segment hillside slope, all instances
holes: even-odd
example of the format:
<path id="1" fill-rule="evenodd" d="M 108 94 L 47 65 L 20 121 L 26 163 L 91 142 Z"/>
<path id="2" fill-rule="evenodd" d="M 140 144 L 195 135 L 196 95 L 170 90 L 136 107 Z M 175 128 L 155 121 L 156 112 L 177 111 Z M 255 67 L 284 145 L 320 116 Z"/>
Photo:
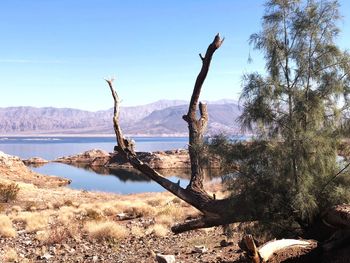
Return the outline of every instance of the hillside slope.
<path id="1" fill-rule="evenodd" d="M 7 108 L 0 108 L 0 134 L 6 135 L 37 134 L 52 134 L 56 133 L 65 134 L 109 134 L 113 133 L 112 120 L 112 109 L 94 112 L 68 108 L 59 108 L 47 107 L 43 108 L 27 107 L 11 107 Z M 186 113 L 188 107 L 186 101 L 174 100 L 162 100 L 150 104 L 130 107 L 122 107 L 120 116 L 121 124 L 125 133 L 131 135 L 158 136 L 162 135 L 167 136 L 172 136 L 187 135 L 187 128 L 186 123 L 182 120 L 182 116 Z M 222 132 L 230 134 L 239 134 L 240 132 L 235 121 L 239 115 L 240 111 L 237 105 L 231 101 L 223 100 L 218 102 L 208 103 L 209 117 L 209 123 L 208 132 L 211 134 Z"/>

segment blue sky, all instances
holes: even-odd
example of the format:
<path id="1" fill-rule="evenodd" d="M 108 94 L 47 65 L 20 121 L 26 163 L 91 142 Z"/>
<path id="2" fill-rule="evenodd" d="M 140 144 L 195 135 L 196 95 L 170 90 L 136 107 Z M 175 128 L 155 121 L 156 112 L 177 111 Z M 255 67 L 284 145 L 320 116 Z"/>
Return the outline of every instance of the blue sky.
<path id="1" fill-rule="evenodd" d="M 201 64 L 198 53 L 203 53 L 218 31 L 226 38 L 224 43 L 214 56 L 212 66 L 202 92 L 202 100 L 216 100 L 222 98 L 238 99 L 242 74 L 255 70 L 261 70 L 264 66 L 258 54 L 252 52 L 254 63 L 248 65 L 247 60 L 250 50 L 247 40 L 250 34 L 259 31 L 264 1 L 258 0 L 162 0 L 131 0 L 127 1 L 111 0 L 1 0 L 0 5 L 0 107 L 17 106 L 46 106 L 78 108 L 95 111 L 112 107 L 111 95 L 102 78 L 114 75 L 116 79 L 116 87 L 124 106 L 144 104 L 161 99 L 189 99 L 191 94 L 194 82 Z M 341 10 L 344 19 L 340 26 L 343 31 L 338 43 L 344 48 L 349 48 L 350 40 L 350 1 L 343 0 Z"/>

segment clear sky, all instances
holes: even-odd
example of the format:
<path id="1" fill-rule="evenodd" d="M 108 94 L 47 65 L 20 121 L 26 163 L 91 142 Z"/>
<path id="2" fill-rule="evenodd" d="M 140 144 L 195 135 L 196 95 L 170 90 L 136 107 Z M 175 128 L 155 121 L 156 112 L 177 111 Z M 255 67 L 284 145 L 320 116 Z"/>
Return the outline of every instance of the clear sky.
<path id="1" fill-rule="evenodd" d="M 242 74 L 254 70 L 260 70 L 264 67 L 262 61 L 256 53 L 252 52 L 254 63 L 248 65 L 247 60 L 250 50 L 247 40 L 249 35 L 259 31 L 264 1 L 260 0 L 104 0 L 0 0 L 0 107 L 17 106 L 46 106 L 79 108 L 93 111 L 110 108 L 112 104 L 111 94 L 102 78 L 115 75 L 116 79 L 116 87 L 124 106 L 144 104 L 161 99 L 182 99 L 189 100 L 196 77 L 201 65 L 198 53 L 203 53 L 218 31 L 225 37 L 225 42 L 215 55 L 201 98 L 205 100 L 215 100 L 223 98 L 238 99 Z M 350 48 L 350 0 L 341 0 L 341 12 L 344 18 L 340 26 L 343 31 L 338 43 L 344 48 Z"/>

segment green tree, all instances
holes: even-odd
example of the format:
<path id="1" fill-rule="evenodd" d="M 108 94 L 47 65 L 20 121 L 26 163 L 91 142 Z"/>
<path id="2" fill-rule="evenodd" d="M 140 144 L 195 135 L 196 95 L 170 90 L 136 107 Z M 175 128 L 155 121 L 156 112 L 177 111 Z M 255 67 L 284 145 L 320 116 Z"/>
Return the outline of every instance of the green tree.
<path id="1" fill-rule="evenodd" d="M 249 144 L 238 144 L 222 149 L 222 137 L 214 140 L 212 149 L 224 154 L 229 160 L 239 162 L 239 177 L 232 186 L 250 199 L 254 213 L 263 215 L 268 222 L 282 220 L 292 226 L 296 225 L 304 228 L 310 225 L 321 211 L 333 204 L 350 201 L 349 181 L 347 171 L 338 172 L 343 164 L 337 162 L 337 148 L 342 120 L 347 116 L 350 104 L 349 100 L 350 84 L 349 72 L 350 68 L 350 58 L 348 53 L 340 50 L 334 42 L 339 32 L 337 25 L 340 18 L 338 1 L 326 1 L 271 0 L 266 3 L 266 9 L 262 21 L 262 31 L 250 36 L 250 43 L 255 49 L 263 53 L 266 63 L 266 72 L 246 74 L 243 79 L 243 91 L 241 97 L 243 112 L 240 118 L 242 126 L 257 134 L 256 140 Z"/>

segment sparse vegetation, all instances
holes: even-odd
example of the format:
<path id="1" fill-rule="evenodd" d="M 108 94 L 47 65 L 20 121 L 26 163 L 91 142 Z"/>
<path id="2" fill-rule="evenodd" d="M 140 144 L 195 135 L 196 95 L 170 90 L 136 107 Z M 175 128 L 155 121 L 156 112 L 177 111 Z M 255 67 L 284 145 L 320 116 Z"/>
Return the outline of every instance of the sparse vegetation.
<path id="1" fill-rule="evenodd" d="M 5 263 L 10 262 L 18 262 L 18 255 L 15 249 L 13 248 L 8 247 L 6 250 L 6 251 L 3 256 L 3 261 L 1 261 Z"/>
<path id="2" fill-rule="evenodd" d="M 55 224 L 50 226 L 52 227 L 48 230 L 42 230 L 37 232 L 36 235 L 36 239 L 40 241 L 44 245 L 62 244 L 66 240 L 71 237 L 74 237 L 74 234 L 76 234 L 76 232 L 72 233 L 68 228 L 69 227 L 65 226 L 59 224 Z M 69 229 L 73 229 L 72 225 Z"/>
<path id="3" fill-rule="evenodd" d="M 130 230 L 132 236 L 137 237 L 141 237 L 145 235 L 145 229 L 141 227 L 137 226 L 132 226 Z"/>
<path id="4" fill-rule="evenodd" d="M 8 216 L 4 215 L 0 215 L 0 236 L 3 237 L 15 237 L 16 235 L 16 231 L 13 227 L 11 219 Z"/>
<path id="5" fill-rule="evenodd" d="M 119 240 L 123 239 L 127 237 L 128 233 L 127 229 L 123 226 L 115 222 L 111 221 L 90 221 L 85 224 L 84 229 L 90 238 L 100 240 L 104 239 L 109 240 Z"/>
<path id="6" fill-rule="evenodd" d="M 0 183 L 0 202 L 7 202 L 5 203 L 12 201 L 16 199 L 19 191 L 20 189 L 18 185 L 19 184 L 14 183 L 4 184 L 5 183 Z"/>
<path id="7" fill-rule="evenodd" d="M 146 233 L 152 234 L 157 237 L 165 237 L 169 233 L 169 229 L 163 225 L 161 224 L 154 224 L 147 229 Z"/>
<path id="8" fill-rule="evenodd" d="M 25 230 L 28 232 L 33 232 L 44 229 L 48 226 L 48 222 L 50 214 L 50 212 L 31 212 L 25 211 L 27 212 L 23 212 L 16 214 L 18 215 L 14 215 L 13 220 L 17 222 L 23 222 L 25 225 Z"/>

